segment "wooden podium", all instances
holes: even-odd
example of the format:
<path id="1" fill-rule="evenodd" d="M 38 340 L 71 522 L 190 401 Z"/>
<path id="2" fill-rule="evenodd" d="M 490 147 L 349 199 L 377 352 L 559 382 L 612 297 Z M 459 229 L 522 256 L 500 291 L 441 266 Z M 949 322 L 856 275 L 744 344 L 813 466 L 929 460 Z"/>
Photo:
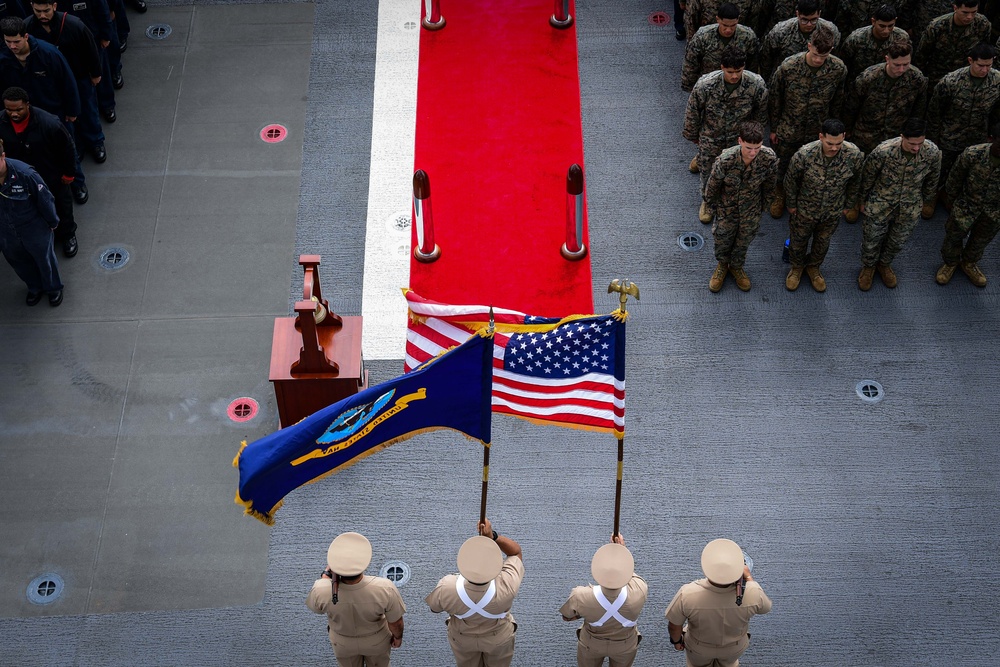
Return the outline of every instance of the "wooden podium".
<path id="1" fill-rule="evenodd" d="M 276 318 L 274 324 L 269 380 L 273 384 L 281 427 L 285 428 L 330 405 L 367 388 L 368 378 L 361 354 L 362 316 L 341 317 L 330 311 L 328 302 L 322 297 L 318 267 L 320 263 L 320 255 L 300 255 L 299 262 L 304 271 L 303 299 L 295 304 L 296 317 Z"/>

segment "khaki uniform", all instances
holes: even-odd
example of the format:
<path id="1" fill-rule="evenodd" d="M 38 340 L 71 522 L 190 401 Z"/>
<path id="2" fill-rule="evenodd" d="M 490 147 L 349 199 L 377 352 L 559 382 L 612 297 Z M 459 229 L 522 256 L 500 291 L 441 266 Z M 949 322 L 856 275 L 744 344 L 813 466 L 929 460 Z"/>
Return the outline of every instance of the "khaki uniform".
<path id="1" fill-rule="evenodd" d="M 916 226 L 923 202 L 932 201 L 936 194 L 941 162 L 941 152 L 932 141 L 926 139 L 916 156 L 901 150 L 901 136 L 879 144 L 867 157 L 863 169 L 859 197 L 866 207 L 863 225 L 862 260 L 863 267 L 873 267 L 877 264 L 889 266 Z"/>
<path id="2" fill-rule="evenodd" d="M 759 230 L 760 220 L 765 204 L 772 199 L 777 178 L 777 158 L 771 149 L 763 147 L 749 166 L 743 163 L 739 145 L 724 150 L 714 164 L 704 192 L 704 202 L 716 213 L 712 229 L 715 245 L 715 257 L 719 263 L 737 269 L 744 265 L 747 249 Z"/>
<path id="3" fill-rule="evenodd" d="M 808 43 L 812 33 L 807 34 L 800 31 L 797 18 L 793 17 L 777 24 L 763 39 L 758 60 L 759 66 L 759 71 L 765 80 L 769 80 L 774 72 L 784 60 L 790 56 L 806 51 Z M 833 23 L 821 18 L 816 29 L 824 25 L 834 33 L 834 49 L 839 43 L 841 37 L 839 31 Z"/>
<path id="4" fill-rule="evenodd" d="M 682 133 L 685 139 L 698 143 L 698 165 L 701 176 L 701 188 L 703 192 L 715 160 L 723 150 L 736 144 L 739 124 L 744 121 L 755 121 L 765 124 L 767 120 L 768 92 L 763 80 L 759 75 L 745 71 L 739 84 L 731 92 L 727 88 L 722 70 L 717 70 L 701 77 L 692 91 L 687 104 Z"/>
<path id="5" fill-rule="evenodd" d="M 406 609 L 398 590 L 393 583 L 384 578 L 365 576 L 356 584 L 340 583 L 338 587 L 338 604 L 332 604 L 332 579 L 320 578 L 314 583 L 305 604 L 315 613 L 327 615 L 329 636 L 338 663 L 344 667 L 387 667 L 390 663 L 390 643 L 392 636 L 387 624 L 399 621 Z"/>
<path id="6" fill-rule="evenodd" d="M 912 67 L 898 78 L 892 79 L 886 73 L 886 62 L 864 70 L 855 80 L 852 94 L 847 96 L 844 107 L 844 119 L 851 141 L 867 154 L 883 141 L 899 136 L 903 125 L 907 119 L 913 117 L 922 118 L 927 104 L 927 79 L 917 68 Z"/>
<path id="7" fill-rule="evenodd" d="M 789 259 L 792 267 L 821 266 L 828 251 L 832 235 L 838 227 L 842 211 L 855 206 L 865 154 L 853 143 L 845 141 L 840 151 L 832 158 L 823 157 L 821 142 L 817 140 L 805 145 L 794 154 L 784 181 L 787 208 L 797 210 L 790 216 Z M 806 255 L 811 238 L 812 250 Z"/>
<path id="8" fill-rule="evenodd" d="M 981 144 L 965 149 L 948 176 L 946 190 L 953 206 L 945 226 L 945 236 L 941 251 L 944 263 L 953 266 L 960 263 L 973 264 L 981 260 L 985 249 L 1000 229 L 1000 158 L 991 157 L 991 144 Z"/>
<path id="9" fill-rule="evenodd" d="M 910 40 L 905 31 L 900 28 L 895 28 L 886 39 L 880 41 L 875 38 L 872 25 L 852 31 L 844 41 L 838 54 L 847 67 L 849 88 L 861 72 L 874 65 L 885 63 L 885 57 L 891 44 Z"/>
<path id="10" fill-rule="evenodd" d="M 510 610 L 524 576 L 524 567 L 520 557 L 512 556 L 505 559 L 500 574 L 492 581 L 496 593 L 483 610 L 487 614 L 502 618 L 492 618 L 476 613 L 460 618 L 470 612 L 470 606 L 463 601 L 456 588 L 460 575 L 451 574 L 442 578 L 432 592 L 424 598 L 433 613 L 446 612 L 450 615 L 447 621 L 449 642 L 456 660 L 457 667 L 508 667 L 513 659 L 515 634 L 517 625 Z M 488 591 L 490 584 L 474 584 L 463 580 L 465 593 L 473 603 L 480 603 Z"/>
<path id="11" fill-rule="evenodd" d="M 577 656 L 578 667 L 601 667 L 607 657 L 611 667 L 632 667 L 641 637 L 635 626 L 625 627 L 614 615 L 598 625 L 608 614 L 608 610 L 597 600 L 593 586 L 581 586 L 573 589 L 569 597 L 559 611 L 566 618 L 583 618 L 584 624 L 577 632 L 578 639 Z M 641 578 L 634 575 L 625 588 L 627 598 L 617 611 L 622 618 L 634 623 L 640 614 L 648 594 L 647 583 Z M 602 589 L 602 594 L 613 604 L 622 589 Z"/>
<path id="12" fill-rule="evenodd" d="M 721 667 L 737 667 L 741 656 L 748 647 L 750 638 L 748 632 L 750 619 L 755 615 L 769 613 L 773 604 L 756 581 L 746 583 L 742 605 L 735 605 L 736 584 L 721 589 L 713 585 L 706 579 L 701 579 L 681 587 L 664 613 L 669 622 L 679 625 L 687 624 L 684 639 L 688 667 L 707 667 L 712 664 Z"/>
<path id="13" fill-rule="evenodd" d="M 984 79 L 973 79 L 968 66 L 954 71 L 945 76 L 934 89 L 928 108 L 928 125 L 927 136 L 935 142 L 942 151 L 942 171 L 939 186 L 943 187 L 949 171 L 960 153 L 967 147 L 986 141 L 989 134 L 989 127 L 1000 120 L 1000 71 L 990 69 Z"/>
<path id="14" fill-rule="evenodd" d="M 689 93 L 697 81 L 702 75 L 719 70 L 721 66 L 721 56 L 724 49 L 730 46 L 736 46 L 743 50 L 747 58 L 747 69 L 753 70 L 759 44 L 757 37 L 751 29 L 746 26 L 738 24 L 734 35 L 728 39 L 723 39 L 718 33 L 718 24 L 712 24 L 701 28 L 689 39 L 685 52 L 681 76 L 681 89 Z"/>
<path id="15" fill-rule="evenodd" d="M 945 75 L 967 64 L 967 52 L 979 42 L 990 42 L 991 26 L 989 20 L 981 14 L 977 14 L 971 25 L 959 27 L 954 24 L 953 12 L 938 17 L 932 21 L 923 32 L 913 58 L 915 64 L 919 66 L 929 80 L 929 89 L 933 90 L 936 85 Z"/>
<path id="16" fill-rule="evenodd" d="M 779 141 L 774 151 L 781 160 L 778 177 L 783 178 L 791 158 L 802 145 L 816 138 L 825 119 L 839 117 L 846 78 L 846 66 L 838 57 L 830 56 L 819 69 L 812 69 L 806 62 L 806 53 L 798 53 L 785 59 L 775 72 L 770 85 L 768 102 L 771 130 L 776 134 Z"/>

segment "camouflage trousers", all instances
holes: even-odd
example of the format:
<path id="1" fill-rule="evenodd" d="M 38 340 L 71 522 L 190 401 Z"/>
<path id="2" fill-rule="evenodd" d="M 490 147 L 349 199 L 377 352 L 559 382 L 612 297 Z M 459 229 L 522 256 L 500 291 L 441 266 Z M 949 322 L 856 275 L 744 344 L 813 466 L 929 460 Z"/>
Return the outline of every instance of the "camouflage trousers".
<path id="1" fill-rule="evenodd" d="M 877 264 L 889 266 L 901 249 L 917 225 L 920 216 L 903 219 L 899 213 L 899 208 L 895 207 L 886 215 L 879 218 L 865 217 L 862 225 L 863 229 L 862 248 L 862 266 L 867 267 L 873 267 Z"/>
<path id="2" fill-rule="evenodd" d="M 857 133 L 852 133 L 848 140 L 854 143 L 867 155 L 884 140 L 878 136 L 873 134 Z"/>
<path id="3" fill-rule="evenodd" d="M 959 202 L 955 204 L 945 224 L 945 235 L 941 250 L 943 263 L 954 266 L 960 263 L 976 263 L 982 259 L 985 249 L 1000 230 L 1000 219 L 992 219 L 983 213 L 978 215 L 963 208 Z"/>
<path id="4" fill-rule="evenodd" d="M 826 215 L 815 217 L 807 217 L 798 212 L 790 215 L 789 226 L 789 262 L 794 267 L 814 266 L 818 267 L 822 264 L 829 249 L 831 238 L 833 234 L 839 226 L 841 214 L 839 210 L 835 215 Z M 812 240 L 811 251 L 807 252 L 810 240 Z"/>
<path id="5" fill-rule="evenodd" d="M 953 150 L 941 149 L 941 170 L 938 185 L 938 190 L 944 189 L 947 178 L 952 168 L 964 149 Z"/>
<path id="6" fill-rule="evenodd" d="M 716 159 L 726 147 L 720 144 L 708 144 L 702 141 L 699 145 L 699 151 L 697 157 L 700 179 L 700 192 L 704 193 L 712 167 Z M 732 145 L 735 145 L 735 140 Z"/>
<path id="7" fill-rule="evenodd" d="M 761 211 L 757 210 L 750 216 L 746 212 L 735 210 L 725 212 L 717 211 L 716 217 L 712 227 L 712 232 L 714 240 L 714 251 L 716 259 L 719 263 L 736 268 L 743 267 L 749 246 L 759 232 Z"/>
<path id="8" fill-rule="evenodd" d="M 777 179 L 778 185 L 782 184 L 791 160 L 795 153 L 804 145 L 813 139 L 806 141 L 800 141 L 793 138 L 786 139 L 779 137 L 779 141 L 776 145 L 772 143 L 772 147 L 779 159 Z"/>

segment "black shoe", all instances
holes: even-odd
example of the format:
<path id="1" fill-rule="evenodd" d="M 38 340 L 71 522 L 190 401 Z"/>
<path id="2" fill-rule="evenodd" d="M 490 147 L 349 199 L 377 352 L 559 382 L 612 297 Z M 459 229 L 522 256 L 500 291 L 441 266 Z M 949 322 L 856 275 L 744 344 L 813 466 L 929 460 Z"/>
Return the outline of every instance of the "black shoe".
<path id="1" fill-rule="evenodd" d="M 124 81 L 122 73 L 120 71 L 112 76 L 112 85 L 115 90 L 120 90 L 124 85 Z"/>
<path id="2" fill-rule="evenodd" d="M 75 234 L 62 243 L 63 251 L 65 257 L 70 258 L 75 256 L 78 252 L 78 242 Z"/>
<path id="3" fill-rule="evenodd" d="M 686 39 L 686 29 L 680 28 L 675 31 L 675 36 L 677 41 L 682 41 Z"/>
<path id="4" fill-rule="evenodd" d="M 37 305 L 40 301 L 43 293 L 41 292 L 33 292 L 29 291 L 26 296 L 25 302 L 28 307 Z"/>
<path id="5" fill-rule="evenodd" d="M 92 147 L 92 155 L 96 163 L 100 164 L 105 162 L 107 158 L 107 155 L 104 143 L 98 144 Z"/>
<path id="6" fill-rule="evenodd" d="M 116 122 L 117 118 L 115 109 L 113 108 L 106 110 L 102 111 L 102 116 L 106 122 L 111 123 Z"/>
<path id="7" fill-rule="evenodd" d="M 76 204 L 81 205 L 85 204 L 89 199 L 89 193 L 87 188 L 85 185 L 81 185 L 72 189 L 73 198 Z"/>
<path id="8" fill-rule="evenodd" d="M 121 40 L 120 43 L 120 53 L 125 53 L 127 49 L 127 37 L 125 40 Z"/>
<path id="9" fill-rule="evenodd" d="M 144 13 L 148 10 L 147 4 L 144 0 L 131 0 L 130 4 L 140 13 Z"/>
<path id="10" fill-rule="evenodd" d="M 62 303 L 63 299 L 63 290 L 59 290 L 54 292 L 49 292 L 48 297 L 49 303 L 51 307 L 57 307 Z"/>

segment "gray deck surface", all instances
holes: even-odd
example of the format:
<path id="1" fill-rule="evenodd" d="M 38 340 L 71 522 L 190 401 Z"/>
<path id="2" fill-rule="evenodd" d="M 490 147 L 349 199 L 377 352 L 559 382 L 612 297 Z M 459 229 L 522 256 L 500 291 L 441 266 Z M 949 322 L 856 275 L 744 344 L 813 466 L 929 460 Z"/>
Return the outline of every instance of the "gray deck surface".
<path id="1" fill-rule="evenodd" d="M 133 22 L 117 124 L 108 128 L 108 163 L 85 163 L 92 201 L 79 209 L 81 254 L 62 263 L 67 290 L 62 308 L 23 307 L 23 285 L 5 268 L 0 277 L 0 665 L 333 665 L 323 620 L 302 604 L 334 535 L 358 529 L 374 542 L 373 566 L 403 559 L 414 573 L 401 590 L 408 607 L 405 639 L 392 664 L 421 666 L 451 663 L 442 617 L 431 614 L 421 599 L 454 564 L 454 554 L 477 520 L 481 450 L 454 434 L 430 434 L 388 449 L 333 477 L 290 494 L 272 529 L 244 516 L 232 500 L 238 476 L 230 464 L 242 437 L 257 438 L 277 427 L 273 395 L 267 379 L 271 326 L 301 282 L 297 252 L 321 253 L 325 291 L 340 314 L 360 314 L 377 2 L 157 4 Z M 713 263 L 709 230 L 697 221 L 697 178 L 685 170 L 694 148 L 679 137 L 684 102 L 678 83 L 683 44 L 645 17 L 667 6 L 647 0 L 579 0 L 577 16 L 596 310 L 615 307 L 603 288 L 613 277 L 629 277 L 643 290 L 630 322 L 623 532 L 650 587 L 637 666 L 683 665 L 667 641 L 663 610 L 679 585 L 700 576 L 697 555 L 712 537 L 733 537 L 755 558 L 755 575 L 775 602 L 772 614 L 755 619 L 744 665 L 994 665 L 1000 644 L 993 582 L 1000 563 L 998 414 L 990 401 L 996 381 L 998 253 L 991 247 L 982 266 L 992 282 L 979 291 L 960 275 L 945 289 L 933 283 L 944 216 L 921 224 L 896 264 L 900 287 L 858 292 L 860 225 L 841 225 L 825 267 L 828 293 L 786 292 L 780 252 L 787 224 L 766 218 L 747 259 L 752 292 L 706 290 Z M 572 585 L 588 582 L 590 555 L 612 532 L 615 442 L 610 438 L 496 418 L 488 514 L 524 547 L 527 575 L 515 607 L 519 626 L 515 666 L 574 665 L 574 628 L 556 613 Z M 43 572 L 57 572 L 67 583 L 62 598 L 44 607 L 26 601 L 26 584 Z M 228 420 L 225 406 L 240 395 L 258 399 L 262 413 L 242 426 Z M 98 268 L 100 252 L 111 245 L 129 249 L 130 263 L 116 272 Z M 887 397 L 873 406 L 858 399 L 854 385 L 865 378 L 884 384 Z M 272 121 L 289 127 L 289 140 L 269 146 L 255 136 Z M 709 236 L 705 249 L 684 253 L 675 241 L 686 230 Z M 401 361 L 369 363 L 376 383 L 400 373 Z M 151 23 L 169 23 L 174 34 L 159 43 L 141 35 Z"/>

